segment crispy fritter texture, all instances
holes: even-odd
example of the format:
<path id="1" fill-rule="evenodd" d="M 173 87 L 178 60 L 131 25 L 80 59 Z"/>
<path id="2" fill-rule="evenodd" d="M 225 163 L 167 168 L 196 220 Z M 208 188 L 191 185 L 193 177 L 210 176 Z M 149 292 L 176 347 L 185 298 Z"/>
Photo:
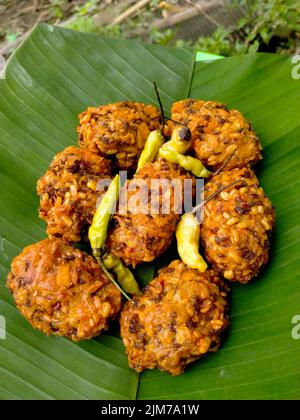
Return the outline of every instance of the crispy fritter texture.
<path id="1" fill-rule="evenodd" d="M 125 101 L 97 107 L 91 107 L 79 115 L 80 124 L 78 128 L 79 142 L 80 146 L 87 146 L 91 151 L 112 159 L 115 168 L 125 170 L 135 170 L 137 165 L 138 158 L 142 151 L 150 131 L 157 129 L 160 125 L 160 113 L 157 108 L 151 105 L 146 105 L 142 103 Z"/>
<path id="2" fill-rule="evenodd" d="M 104 185 L 101 189 L 98 182 L 103 179 L 109 179 L 111 172 L 111 164 L 108 160 L 93 153 L 86 149 L 81 149 L 71 146 L 55 156 L 46 174 L 37 182 L 37 191 L 40 198 L 39 216 L 47 222 L 47 234 L 52 238 L 60 238 L 65 241 L 70 243 L 79 241 L 86 238 L 88 226 L 92 223 L 92 219 L 95 211 L 97 201 L 104 191 Z"/>
<path id="3" fill-rule="evenodd" d="M 134 176 L 133 180 L 129 181 L 125 187 L 127 190 L 128 204 L 139 190 L 138 182 L 143 179 L 148 187 L 149 195 L 147 194 L 145 203 L 141 203 L 142 210 L 145 214 L 140 212 L 136 214 L 129 209 L 125 213 L 119 209 L 118 213 L 113 217 L 110 230 L 108 234 L 107 245 L 109 251 L 123 260 L 127 265 L 131 265 L 135 267 L 139 263 L 151 261 L 160 255 L 168 248 L 172 241 L 182 210 L 184 187 L 184 181 L 189 179 L 194 188 L 194 178 L 177 165 L 174 165 L 163 160 L 160 160 L 153 163 L 149 163 Z M 163 207 L 163 203 L 170 203 L 170 207 Z M 154 185 L 156 181 L 160 185 Z M 165 181 L 170 184 L 164 184 Z"/>
<path id="4" fill-rule="evenodd" d="M 201 236 L 206 258 L 216 270 L 221 272 L 226 279 L 237 282 L 246 283 L 258 275 L 260 270 L 268 262 L 269 246 L 269 238 L 275 222 L 274 210 L 270 201 L 265 195 L 253 171 L 247 167 L 241 169 L 237 168 L 229 171 L 225 171 L 214 177 L 205 185 L 205 194 L 206 198 L 223 186 L 227 185 L 236 180 L 242 179 L 243 183 L 232 186 L 218 195 L 204 206 L 204 215 L 201 230 Z"/>
<path id="5" fill-rule="evenodd" d="M 161 270 L 157 278 L 150 283 L 141 297 L 135 299 L 134 303 L 128 302 L 124 305 L 120 319 L 122 337 L 128 356 L 130 366 L 139 372 L 147 368 L 152 369 L 157 367 L 174 375 L 183 373 L 185 366 L 212 351 L 216 351 L 220 345 L 222 332 L 229 326 L 228 315 L 228 287 L 212 269 L 201 274 L 198 270 L 188 268 L 183 262 L 176 260 L 167 267 Z"/>
<path id="6" fill-rule="evenodd" d="M 215 170 L 219 168 L 232 154 L 235 151 L 234 155 L 226 167 L 228 169 L 245 166 L 247 164 L 254 164 L 262 158 L 261 153 L 262 148 L 259 139 L 248 123 L 240 112 L 236 110 L 228 110 L 225 105 L 218 102 L 208 101 L 207 102 L 194 99 L 188 99 L 174 103 L 172 109 L 172 119 L 186 125 L 190 128 L 192 135 L 192 146 L 195 151 L 197 157 L 201 160 L 203 164 Z"/>
<path id="7" fill-rule="evenodd" d="M 100 334 L 102 330 L 107 329 L 109 319 L 115 317 L 121 308 L 121 293 L 107 278 L 93 258 L 87 254 L 66 244 L 62 240 L 47 239 L 26 247 L 21 254 L 13 260 L 10 273 L 7 280 L 7 286 L 10 290 L 21 313 L 33 327 L 45 333 L 68 337 L 75 341 L 91 338 Z"/>

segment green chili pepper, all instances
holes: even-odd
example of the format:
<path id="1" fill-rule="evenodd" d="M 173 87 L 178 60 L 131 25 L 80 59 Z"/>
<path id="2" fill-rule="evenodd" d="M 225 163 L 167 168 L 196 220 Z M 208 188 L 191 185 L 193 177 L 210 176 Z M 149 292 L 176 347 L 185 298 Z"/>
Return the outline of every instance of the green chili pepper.
<path id="1" fill-rule="evenodd" d="M 123 264 L 119 258 L 114 256 L 111 254 L 105 254 L 103 257 L 103 262 L 106 268 L 114 273 L 116 276 L 119 284 L 125 292 L 132 294 L 140 295 L 141 293 L 138 284 L 133 275 L 131 271 L 125 266 Z"/>
<path id="2" fill-rule="evenodd" d="M 191 144 L 191 133 L 188 127 L 175 127 L 172 132 L 171 140 L 167 142 L 161 147 L 165 150 L 177 152 L 183 154 L 190 148 Z"/>
<path id="3" fill-rule="evenodd" d="M 95 255 L 95 259 L 96 259 L 99 265 L 102 269 L 103 271 L 112 283 L 117 287 L 127 300 L 131 301 L 132 303 L 132 300 L 127 294 L 121 287 L 110 272 L 107 269 L 101 257 L 97 255 Z"/>
<path id="4" fill-rule="evenodd" d="M 93 256 L 101 256 L 101 249 L 102 249 L 106 239 L 108 226 L 115 204 L 118 198 L 120 186 L 120 179 L 119 175 L 116 175 L 102 199 L 94 215 L 92 224 L 89 229 L 89 233 L 88 234 L 92 250 Z"/>
<path id="5" fill-rule="evenodd" d="M 160 130 L 158 129 L 159 130 L 152 131 L 149 135 L 146 142 L 142 153 L 139 159 L 138 164 L 137 170 L 139 170 L 143 168 L 148 162 L 153 162 L 155 159 L 158 153 L 159 149 L 162 145 L 164 143 L 164 139 Z"/>
<path id="6" fill-rule="evenodd" d="M 177 226 L 176 233 L 177 244 L 178 252 L 183 262 L 187 265 L 192 268 L 197 269 L 201 272 L 203 272 L 207 269 L 207 265 L 202 257 L 199 252 L 200 231 L 200 227 L 195 216 L 189 213 L 182 216 L 180 221 Z"/>
<path id="7" fill-rule="evenodd" d="M 108 256 L 108 264 L 105 264 L 104 257 L 100 258 L 102 253 L 107 234 L 107 231 L 114 207 L 119 195 L 120 185 L 120 179 L 119 175 L 116 175 L 102 199 L 94 215 L 92 224 L 90 227 L 88 234 L 93 254 L 98 263 L 106 275 L 128 300 L 131 300 L 127 293 L 140 293 L 138 286 L 130 270 L 123 266 L 122 262 L 113 256 Z M 107 270 L 111 269 L 116 274 L 118 281 L 116 281 L 113 275 Z"/>
<path id="8" fill-rule="evenodd" d="M 196 177 L 201 178 L 207 178 L 210 176 L 211 172 L 206 169 L 200 160 L 197 159 L 190 156 L 186 156 L 182 154 L 175 151 L 167 150 L 162 146 L 159 151 L 159 157 L 163 158 L 168 161 L 172 163 L 178 164 L 186 170 L 192 172 Z"/>
<path id="9" fill-rule="evenodd" d="M 172 163 L 178 164 L 188 171 L 192 172 L 196 176 L 200 178 L 205 178 L 209 177 L 211 173 L 204 166 L 201 161 L 197 159 L 190 156 L 183 156 L 191 146 L 191 133 L 188 127 L 176 127 L 172 133 L 171 140 L 167 142 L 160 147 L 158 155 L 168 161 Z"/>

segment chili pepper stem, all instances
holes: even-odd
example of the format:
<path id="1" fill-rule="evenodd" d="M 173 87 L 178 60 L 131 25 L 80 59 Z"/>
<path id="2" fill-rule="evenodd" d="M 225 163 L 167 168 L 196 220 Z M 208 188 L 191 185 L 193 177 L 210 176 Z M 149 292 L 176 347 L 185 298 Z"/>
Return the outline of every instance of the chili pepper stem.
<path id="1" fill-rule="evenodd" d="M 124 292 L 112 275 L 106 268 L 100 256 L 98 255 L 94 255 L 94 257 L 97 261 L 99 265 L 103 271 L 107 276 L 112 283 L 118 288 L 125 298 L 131 302 L 132 302 L 132 299 L 128 296 L 126 292 Z"/>
<path id="2" fill-rule="evenodd" d="M 162 133 L 163 137 L 165 137 L 164 134 L 165 118 L 164 111 L 162 103 L 158 89 L 156 82 L 154 81 L 153 83 L 159 105 L 161 113 L 162 121 Z"/>
<path id="3" fill-rule="evenodd" d="M 222 187 L 214 193 L 209 196 L 201 203 L 196 206 L 188 213 L 193 214 L 196 212 L 202 207 L 209 201 L 222 192 L 228 188 L 243 181 L 243 179 L 239 179 L 239 180 L 234 181 L 227 185 Z"/>
<path id="4" fill-rule="evenodd" d="M 227 158 L 221 167 L 217 170 L 211 174 L 211 177 L 215 176 L 222 172 L 226 167 L 229 163 L 235 154 L 237 150 L 238 149 L 234 149 L 234 150 Z"/>
<path id="5" fill-rule="evenodd" d="M 95 258 L 100 257 L 101 257 L 101 249 L 99 248 L 92 248 L 92 254 Z"/>

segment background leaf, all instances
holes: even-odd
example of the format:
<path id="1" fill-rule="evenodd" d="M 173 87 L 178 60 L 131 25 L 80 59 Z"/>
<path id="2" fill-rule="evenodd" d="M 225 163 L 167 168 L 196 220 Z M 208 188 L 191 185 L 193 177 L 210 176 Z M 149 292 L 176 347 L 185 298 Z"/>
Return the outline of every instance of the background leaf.
<path id="1" fill-rule="evenodd" d="M 6 81 L 0 81 L 0 181 L 1 189 L 0 212 L 1 223 L 0 254 L 1 281 L 0 290 L 0 315 L 6 316 L 8 340 L 0 340 L 0 399 L 60 398 L 134 399 L 138 391 L 138 398 L 221 399 L 247 398 L 266 399 L 300 398 L 300 342 L 291 338 L 291 318 L 300 312 L 299 252 L 300 214 L 299 192 L 300 82 L 291 78 L 291 64 L 287 58 L 260 54 L 223 60 L 210 64 L 197 64 L 191 81 L 194 64 L 194 54 L 190 51 L 143 45 L 134 41 L 114 40 L 40 25 L 9 62 Z M 76 144 L 77 114 L 88 106 L 126 99 L 156 103 L 152 83 L 154 78 L 160 87 L 164 105 L 168 110 L 174 101 L 188 96 L 220 100 L 242 111 L 253 124 L 264 145 L 264 160 L 258 169 L 262 184 L 276 207 L 277 225 L 270 263 L 260 279 L 245 287 L 234 286 L 232 304 L 232 327 L 221 350 L 188 368 L 184 375 L 174 378 L 158 371 L 148 371 L 142 374 L 139 382 L 138 375 L 129 369 L 121 340 L 110 332 L 94 340 L 77 344 L 61 338 L 48 338 L 35 331 L 21 318 L 3 284 L 12 259 L 26 245 L 45 237 L 45 229 L 37 214 L 38 202 L 35 191 L 36 179 L 43 174 L 56 152 L 71 144 Z M 152 277 L 154 267 L 150 265 L 145 271 L 139 269 L 139 276 L 145 285 Z M 174 250 L 159 260 L 162 265 L 175 254 Z"/>
<path id="2" fill-rule="evenodd" d="M 270 262 L 259 278 L 249 285 L 233 287 L 231 312 L 232 325 L 228 336 L 220 351 L 191 366 L 184 375 L 174 378 L 157 371 L 144 372 L 141 377 L 138 398 L 180 399 L 300 399 L 300 341 L 293 340 L 291 334 L 292 327 L 291 320 L 296 314 L 300 314 L 300 260 L 299 256 L 300 228 L 300 204 L 299 197 L 300 175 L 300 81 L 292 80 L 290 59 L 280 56 L 257 54 L 244 57 L 237 57 L 218 61 L 212 64 L 197 64 L 195 70 L 190 93 L 190 97 L 208 100 L 218 100 L 243 112 L 252 124 L 262 142 L 264 159 L 257 171 L 263 187 L 275 206 L 277 227 L 272 243 L 272 253 Z"/>
<path id="3" fill-rule="evenodd" d="M 115 40 L 59 29 L 46 25 L 41 25 L 36 28 L 28 39 L 16 53 L 8 65 L 6 79 L 0 81 L 0 183 L 1 189 L 0 212 L 1 223 L 0 254 L 1 281 L 0 288 L 0 315 L 5 316 L 7 323 L 7 340 L 0 340 L 0 399 L 10 398 L 33 399 L 89 398 L 94 399 L 135 399 L 138 386 L 138 375 L 129 369 L 122 342 L 118 337 L 103 335 L 97 340 L 76 344 L 61 338 L 48 338 L 32 329 L 16 310 L 5 286 L 5 280 L 12 258 L 20 252 L 23 247 L 46 236 L 44 224 L 38 217 L 38 200 L 35 189 L 37 179 L 43 174 L 56 153 L 69 145 L 77 143 L 76 127 L 78 123 L 77 115 L 88 106 L 128 99 L 157 104 L 152 81 L 157 81 L 166 108 L 170 108 L 172 101 L 188 96 L 194 62 L 193 52 L 152 46 L 144 46 L 138 42 Z"/>

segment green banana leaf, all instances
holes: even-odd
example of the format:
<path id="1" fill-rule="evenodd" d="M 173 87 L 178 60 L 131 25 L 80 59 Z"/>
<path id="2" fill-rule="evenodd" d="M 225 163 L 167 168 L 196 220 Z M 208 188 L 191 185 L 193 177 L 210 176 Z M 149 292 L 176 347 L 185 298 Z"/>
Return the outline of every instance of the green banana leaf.
<path id="1" fill-rule="evenodd" d="M 40 25 L 16 52 L 8 64 L 5 80 L 0 80 L 0 183 L 1 187 L 0 210 L 0 267 L 1 271 L 0 294 L 0 338 L 4 336 L 4 319 L 6 323 L 6 338 L 0 340 L 0 399 L 249 399 L 300 399 L 300 341 L 292 338 L 292 318 L 300 313 L 300 271 L 299 254 L 300 214 L 299 190 L 300 178 L 300 81 L 291 77 L 292 63 L 287 57 L 259 54 L 221 60 L 208 64 L 194 62 L 194 51 L 144 45 L 136 41 L 117 40 Z M 5 280 L 12 259 L 25 246 L 45 237 L 45 227 L 38 217 L 38 200 L 35 190 L 37 178 L 43 174 L 55 154 L 70 144 L 76 144 L 77 114 L 88 106 L 127 99 L 156 104 L 153 80 L 158 84 L 164 106 L 168 112 L 173 101 L 190 96 L 222 101 L 244 113 L 259 135 L 264 147 L 264 160 L 257 170 L 262 184 L 275 206 L 277 219 L 270 263 L 258 279 L 248 286 L 233 286 L 231 317 L 232 327 L 220 351 L 190 366 L 184 375 L 175 378 L 156 370 L 138 375 L 129 369 L 123 345 L 114 329 L 94 340 L 77 344 L 62 338 L 47 337 L 36 331 L 19 315 L 5 286 Z M 153 277 L 156 266 L 146 265 L 138 269 L 137 276 L 144 285 Z M 175 251 L 171 251 L 165 260 L 175 257 Z"/>

